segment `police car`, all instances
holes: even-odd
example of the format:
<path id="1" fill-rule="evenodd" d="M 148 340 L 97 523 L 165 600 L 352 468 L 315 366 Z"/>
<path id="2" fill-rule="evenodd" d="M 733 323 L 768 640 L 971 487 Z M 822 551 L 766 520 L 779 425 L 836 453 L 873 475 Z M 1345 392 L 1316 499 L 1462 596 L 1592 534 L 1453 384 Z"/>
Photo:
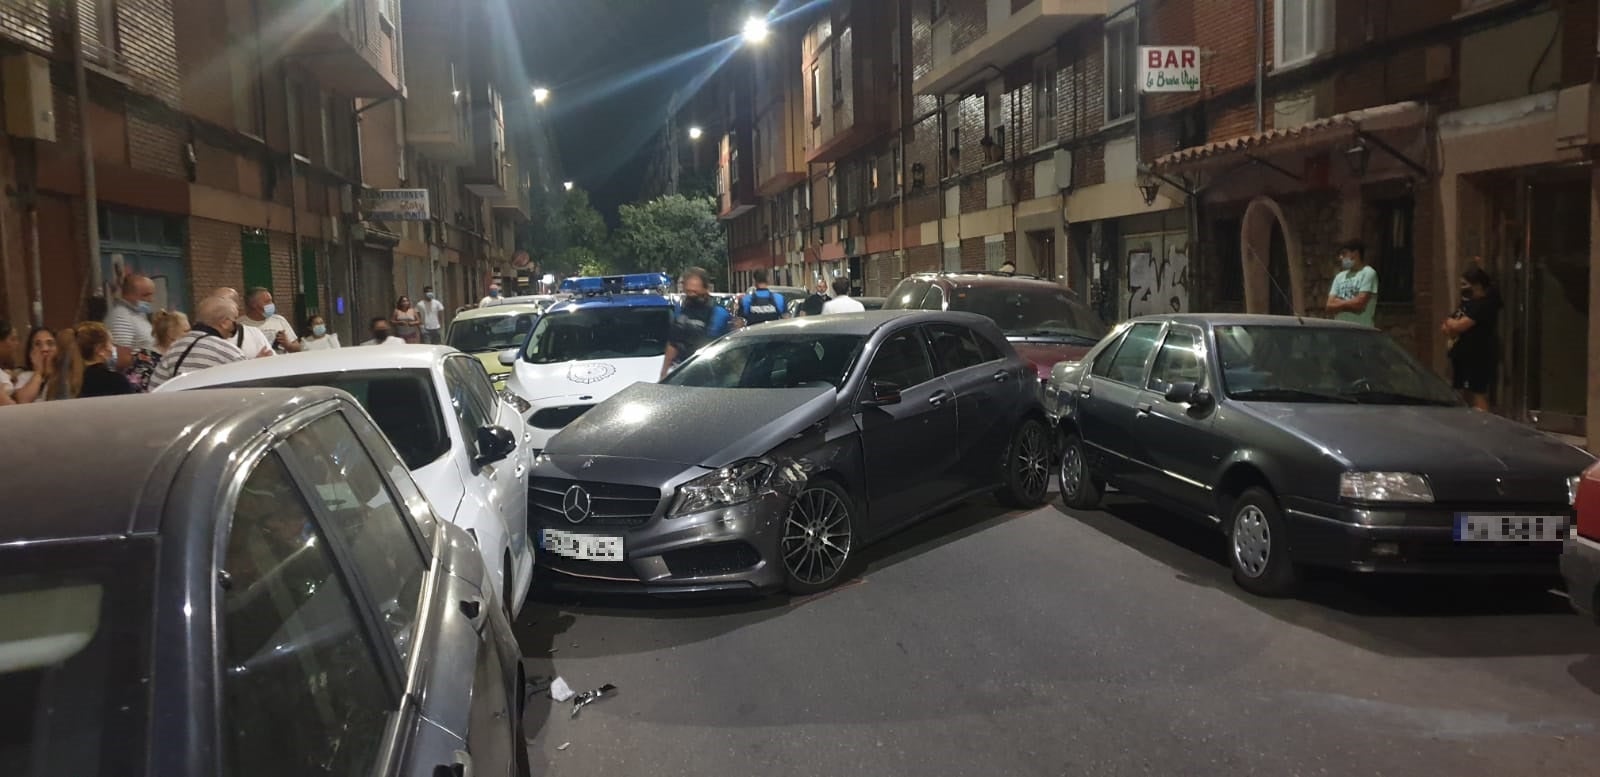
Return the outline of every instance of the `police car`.
<path id="1" fill-rule="evenodd" d="M 668 274 L 650 273 L 620 276 L 572 278 L 564 280 L 560 290 L 573 298 L 556 303 L 541 316 L 521 347 L 500 353 L 500 363 L 513 368 L 505 387 L 528 405 L 525 415 L 531 427 L 533 449 L 542 450 L 550 438 L 584 412 L 637 381 L 656 382 L 660 377 L 675 310 L 665 294 L 674 286 Z"/>

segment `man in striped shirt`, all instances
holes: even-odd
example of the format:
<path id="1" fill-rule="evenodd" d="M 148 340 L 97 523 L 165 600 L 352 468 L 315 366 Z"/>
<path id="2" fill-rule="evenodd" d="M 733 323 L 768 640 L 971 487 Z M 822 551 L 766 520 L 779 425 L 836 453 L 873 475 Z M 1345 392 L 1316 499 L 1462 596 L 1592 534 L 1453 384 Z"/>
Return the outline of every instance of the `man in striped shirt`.
<path id="1" fill-rule="evenodd" d="M 238 307 L 233 301 L 223 297 L 210 297 L 199 303 L 192 330 L 172 343 L 158 365 L 151 379 L 151 388 L 155 389 L 172 378 L 193 371 L 226 363 L 245 360 L 246 356 L 231 340 L 238 326 Z"/>
<path id="2" fill-rule="evenodd" d="M 110 334 L 112 343 L 116 346 L 117 370 L 124 371 L 133 366 L 135 351 L 155 351 L 152 327 L 149 317 L 152 311 L 156 288 L 154 282 L 147 276 L 135 272 L 123 276 L 120 285 L 120 296 L 111 300 L 104 322 Z"/>

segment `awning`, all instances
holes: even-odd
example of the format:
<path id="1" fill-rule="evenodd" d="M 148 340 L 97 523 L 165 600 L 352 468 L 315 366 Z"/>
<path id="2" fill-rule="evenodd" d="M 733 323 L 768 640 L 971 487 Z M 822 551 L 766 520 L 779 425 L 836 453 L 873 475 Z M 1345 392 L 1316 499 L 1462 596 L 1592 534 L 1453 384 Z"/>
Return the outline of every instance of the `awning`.
<path id="1" fill-rule="evenodd" d="M 1278 154 L 1334 145 L 1341 141 L 1354 141 L 1358 134 L 1420 126 L 1427 117 L 1427 108 L 1420 102 L 1408 101 L 1348 112 L 1290 127 L 1246 135 L 1188 148 L 1161 156 L 1151 162 L 1150 167 L 1156 173 L 1178 172 L 1238 155 Z"/>

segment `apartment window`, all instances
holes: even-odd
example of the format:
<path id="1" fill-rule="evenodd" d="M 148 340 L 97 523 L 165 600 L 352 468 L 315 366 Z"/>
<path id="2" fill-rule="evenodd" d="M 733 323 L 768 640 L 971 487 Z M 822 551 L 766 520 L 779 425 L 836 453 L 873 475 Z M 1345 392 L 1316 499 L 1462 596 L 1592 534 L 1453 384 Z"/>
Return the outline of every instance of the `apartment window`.
<path id="1" fill-rule="evenodd" d="M 820 66 L 814 64 L 811 70 L 811 108 L 813 125 L 821 123 L 821 95 Z"/>
<path id="2" fill-rule="evenodd" d="M 937 20 L 943 17 L 948 9 L 949 3 L 945 0 L 930 0 L 930 19 Z"/>
<path id="3" fill-rule="evenodd" d="M 830 171 L 827 176 L 827 189 L 829 200 L 830 212 L 835 216 L 841 215 L 843 211 L 842 204 L 840 199 L 836 173 L 836 169 Z"/>
<path id="4" fill-rule="evenodd" d="M 893 179 L 896 195 L 903 189 L 903 162 L 901 146 L 897 144 L 892 147 Z"/>
<path id="5" fill-rule="evenodd" d="M 1107 100 L 1106 119 L 1108 123 L 1134 114 L 1138 96 L 1136 80 L 1137 64 L 1137 42 L 1135 38 L 1135 25 L 1130 21 L 1107 27 L 1105 48 L 1106 96 Z"/>
<path id="6" fill-rule="evenodd" d="M 77 0 L 80 25 L 87 57 L 91 60 L 108 67 L 115 65 L 118 53 L 118 43 L 116 31 L 117 0 Z"/>
<path id="7" fill-rule="evenodd" d="M 739 183 L 740 179 L 740 170 L 739 153 L 734 135 L 730 133 L 728 137 L 728 143 L 730 148 L 728 162 L 729 174 L 728 174 L 730 189 L 729 193 L 731 197 L 737 195 L 735 190 Z"/>
<path id="8" fill-rule="evenodd" d="M 1034 142 L 1036 146 L 1043 146 L 1057 141 L 1057 68 L 1054 55 L 1039 59 L 1035 64 L 1033 91 Z"/>
<path id="9" fill-rule="evenodd" d="M 844 91 L 843 87 L 844 69 L 842 50 L 844 35 L 842 32 L 841 36 L 835 39 L 830 49 L 831 79 L 831 92 L 833 104 L 837 106 L 842 104 L 844 100 Z"/>
<path id="10" fill-rule="evenodd" d="M 1308 61 L 1325 52 L 1332 41 L 1331 35 L 1333 2 L 1329 0 L 1277 0 L 1275 19 L 1276 35 L 1274 67 L 1281 68 L 1288 67 Z"/>

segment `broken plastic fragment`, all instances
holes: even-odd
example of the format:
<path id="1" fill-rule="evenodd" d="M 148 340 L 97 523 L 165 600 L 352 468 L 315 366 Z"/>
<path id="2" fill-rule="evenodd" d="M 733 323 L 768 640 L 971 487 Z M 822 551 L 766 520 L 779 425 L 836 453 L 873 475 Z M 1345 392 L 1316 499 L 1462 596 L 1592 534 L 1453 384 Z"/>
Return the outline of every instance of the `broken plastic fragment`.
<path id="1" fill-rule="evenodd" d="M 571 746 L 571 742 L 566 742 L 555 748 L 559 751 L 564 751 Z"/>
<path id="2" fill-rule="evenodd" d="M 564 679 L 558 676 L 552 682 L 549 689 L 551 698 L 558 702 L 565 702 L 574 697 L 575 693 L 564 680 Z"/>
<path id="3" fill-rule="evenodd" d="M 612 684 L 608 683 L 595 689 L 577 694 L 573 702 L 572 718 L 576 718 L 583 707 L 590 703 L 599 699 L 603 696 L 616 690 L 616 687 Z"/>

